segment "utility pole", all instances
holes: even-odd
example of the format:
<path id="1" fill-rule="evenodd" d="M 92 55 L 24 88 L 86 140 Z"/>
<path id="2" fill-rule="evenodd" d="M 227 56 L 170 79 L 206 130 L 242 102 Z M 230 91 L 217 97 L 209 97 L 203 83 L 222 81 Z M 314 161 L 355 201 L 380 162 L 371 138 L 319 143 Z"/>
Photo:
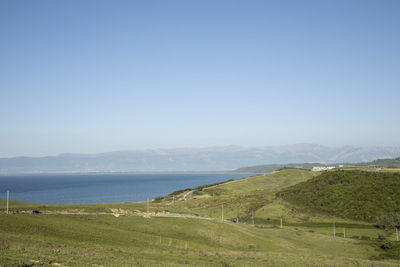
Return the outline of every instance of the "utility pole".
<path id="1" fill-rule="evenodd" d="M 282 230 L 283 226 L 283 221 L 281 217 L 280 222 L 280 227 Z"/>
<path id="2" fill-rule="evenodd" d="M 7 207 L 6 210 L 7 208 L 7 215 L 9 212 L 9 192 L 7 189 L 7 205 L 6 203 Z"/>
<path id="3" fill-rule="evenodd" d="M 399 241 L 399 236 L 397 227 L 395 227 L 396 231 L 396 240 Z"/>
<path id="4" fill-rule="evenodd" d="M 333 224 L 333 236 L 335 239 L 335 221 Z"/>
<path id="5" fill-rule="evenodd" d="M 343 228 L 344 236 L 345 239 L 346 237 L 346 235 L 345 228 Z"/>
<path id="6" fill-rule="evenodd" d="M 224 220 L 224 212 L 223 203 L 222 206 L 222 223 Z"/>
<path id="7" fill-rule="evenodd" d="M 254 211 L 252 211 L 252 224 L 254 227 Z"/>
<path id="8" fill-rule="evenodd" d="M 149 217 L 149 198 L 147 198 L 147 217 Z"/>

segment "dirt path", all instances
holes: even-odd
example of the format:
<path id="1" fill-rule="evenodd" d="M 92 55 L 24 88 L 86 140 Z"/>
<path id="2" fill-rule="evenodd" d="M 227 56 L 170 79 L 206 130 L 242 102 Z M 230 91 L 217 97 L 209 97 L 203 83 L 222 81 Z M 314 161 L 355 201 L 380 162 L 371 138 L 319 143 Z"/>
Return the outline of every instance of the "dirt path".
<path id="1" fill-rule="evenodd" d="M 147 214 L 146 212 L 123 212 L 119 213 L 115 212 L 112 213 L 102 212 L 93 213 L 89 212 L 80 212 L 60 211 L 45 211 L 47 212 L 42 212 L 42 214 L 47 215 L 84 215 L 88 216 L 93 215 L 111 215 L 115 217 L 125 216 L 146 217 L 154 217 L 175 218 L 191 219 L 212 220 L 217 220 L 217 219 L 210 217 L 206 217 L 191 215 L 187 215 L 176 213 L 165 213 L 167 212 L 151 213 Z"/>
<path id="2" fill-rule="evenodd" d="M 183 201 L 187 200 L 187 196 L 193 192 L 193 190 L 186 192 L 183 196 L 176 200 L 179 201 Z"/>

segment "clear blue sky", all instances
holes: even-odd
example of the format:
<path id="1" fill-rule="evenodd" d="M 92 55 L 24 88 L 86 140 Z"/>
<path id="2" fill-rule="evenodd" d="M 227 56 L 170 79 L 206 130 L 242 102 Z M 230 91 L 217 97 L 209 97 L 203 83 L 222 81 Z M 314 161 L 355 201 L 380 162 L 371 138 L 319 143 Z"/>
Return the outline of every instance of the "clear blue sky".
<path id="1" fill-rule="evenodd" d="M 332 146 L 350 145 L 363 146 L 400 146 L 400 0 L 268 1 L 214 1 L 163 1 L 99 1 L 30 1 L 2 0 L 0 6 L 0 156 L 45 155 L 67 152 L 91 153 L 127 149 L 218 146 L 232 144 L 246 146 L 280 145 L 306 142 Z"/>

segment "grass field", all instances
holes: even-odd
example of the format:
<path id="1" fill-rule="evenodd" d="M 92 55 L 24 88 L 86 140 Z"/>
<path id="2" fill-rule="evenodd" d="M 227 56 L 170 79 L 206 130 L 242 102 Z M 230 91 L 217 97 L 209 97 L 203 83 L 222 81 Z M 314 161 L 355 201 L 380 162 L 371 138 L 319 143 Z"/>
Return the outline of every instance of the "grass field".
<path id="1" fill-rule="evenodd" d="M 105 215 L 90 216 L 74 215 L 7 215 L 1 214 L 0 221 L 2 226 L 0 231 L 1 245 L 0 253 L 2 266 L 14 266 L 25 261 L 34 264 L 50 265 L 56 263 L 69 266 L 93 266 L 98 265 L 111 266 L 134 265 L 178 265 L 182 264 L 201 265 L 217 265 L 232 266 L 243 265 L 252 266 L 256 264 L 267 265 L 275 265 L 320 266 L 327 263 L 338 266 L 352 266 L 356 264 L 363 266 L 379 266 L 379 262 L 369 261 L 370 256 L 378 256 L 378 251 L 366 241 L 331 237 L 327 235 L 312 233 L 299 229 L 260 228 L 244 224 L 223 223 L 216 221 L 176 218 L 150 218 L 122 216 L 118 218 Z M 391 266 L 391 262 L 381 262 L 381 266 Z"/>
<path id="2" fill-rule="evenodd" d="M 377 238 L 382 231 L 368 223 L 321 214 L 288 203 L 276 196 L 276 192 L 288 187 L 312 178 L 319 173 L 298 169 L 287 169 L 270 174 L 232 181 L 224 184 L 177 193 L 175 197 L 171 195 L 159 200 L 150 202 L 150 217 L 146 219 L 147 211 L 147 202 L 81 205 L 45 205 L 12 201 L 10 205 L 10 214 L 5 214 L 5 201 L 0 201 L 0 266 L 17 266 L 25 262 L 30 266 L 180 266 L 184 265 L 211 266 L 400 266 L 400 261 L 388 259 Z M 397 245 L 395 232 L 388 234 L 387 240 Z M 31 214 L 31 210 L 40 210 L 43 214 Z M 186 200 L 176 201 L 186 193 Z M 336 237 L 333 236 L 333 226 L 335 222 Z M 238 217 L 240 223 L 230 222 Z M 283 228 L 279 227 L 282 218 Z M 224 213 L 222 222 L 222 204 Z M 391 250 L 392 254 L 398 251 Z"/>

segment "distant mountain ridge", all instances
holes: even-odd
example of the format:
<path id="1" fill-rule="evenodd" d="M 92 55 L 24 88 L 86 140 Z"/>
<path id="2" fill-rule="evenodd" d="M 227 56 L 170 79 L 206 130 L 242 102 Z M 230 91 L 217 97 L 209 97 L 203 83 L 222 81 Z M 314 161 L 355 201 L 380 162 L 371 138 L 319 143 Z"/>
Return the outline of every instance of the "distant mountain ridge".
<path id="1" fill-rule="evenodd" d="M 400 147 L 354 147 L 350 146 L 338 147 L 330 147 L 313 144 L 296 144 L 294 145 L 259 147 L 251 147 L 229 146 L 219 147 L 197 148 L 157 149 L 120 151 L 95 154 L 61 154 L 56 156 L 0 158 L 0 174 L 71 172 L 123 172 L 146 171 L 196 171 L 233 170 L 245 166 L 269 164 L 280 164 L 312 162 L 329 164 L 336 163 L 352 163 L 372 161 L 381 158 L 394 158 L 400 156 Z"/>

